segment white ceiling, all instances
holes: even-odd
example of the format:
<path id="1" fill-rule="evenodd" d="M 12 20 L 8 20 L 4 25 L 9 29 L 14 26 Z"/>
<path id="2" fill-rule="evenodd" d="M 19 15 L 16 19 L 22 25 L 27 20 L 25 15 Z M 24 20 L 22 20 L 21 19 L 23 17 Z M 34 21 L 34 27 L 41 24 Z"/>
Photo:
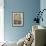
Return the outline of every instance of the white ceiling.
<path id="1" fill-rule="evenodd" d="M 3 9 L 4 4 L 4 0 L 0 0 L 0 42 L 4 41 L 4 7 Z"/>
<path id="2" fill-rule="evenodd" d="M 0 7 L 3 7 L 4 3 L 4 0 L 0 0 Z"/>

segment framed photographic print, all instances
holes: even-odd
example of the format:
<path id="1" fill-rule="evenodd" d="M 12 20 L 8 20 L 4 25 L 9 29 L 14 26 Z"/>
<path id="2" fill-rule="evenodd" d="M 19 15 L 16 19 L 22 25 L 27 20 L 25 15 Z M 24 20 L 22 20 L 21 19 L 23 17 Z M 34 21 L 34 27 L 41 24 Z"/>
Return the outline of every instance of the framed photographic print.
<path id="1" fill-rule="evenodd" d="M 24 26 L 24 12 L 13 12 L 12 15 L 12 25 L 15 26 Z"/>

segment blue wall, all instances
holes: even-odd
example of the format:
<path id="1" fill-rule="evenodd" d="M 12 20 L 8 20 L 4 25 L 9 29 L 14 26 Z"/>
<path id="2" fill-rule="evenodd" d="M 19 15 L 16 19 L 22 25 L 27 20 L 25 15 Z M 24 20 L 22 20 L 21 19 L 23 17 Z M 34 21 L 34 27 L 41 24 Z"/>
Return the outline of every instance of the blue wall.
<path id="1" fill-rule="evenodd" d="M 37 15 L 34 13 L 40 9 L 40 1 L 38 0 L 4 0 L 5 9 L 4 10 L 4 27 L 5 25 L 4 30 L 4 34 L 5 38 L 4 36 L 5 40 L 10 41 L 17 41 L 21 38 L 23 37 L 31 30 L 33 18 Z M 24 12 L 24 27 L 12 27 L 12 12 L 16 12 L 17 11 Z"/>
<path id="2" fill-rule="evenodd" d="M 43 16 L 43 21 L 44 22 L 40 21 L 40 25 L 45 26 L 46 28 L 46 10 L 43 12 L 42 18 Z M 40 3 L 40 10 L 43 11 L 41 10 L 46 9 L 46 4 L 46 0 L 41 0 Z"/>

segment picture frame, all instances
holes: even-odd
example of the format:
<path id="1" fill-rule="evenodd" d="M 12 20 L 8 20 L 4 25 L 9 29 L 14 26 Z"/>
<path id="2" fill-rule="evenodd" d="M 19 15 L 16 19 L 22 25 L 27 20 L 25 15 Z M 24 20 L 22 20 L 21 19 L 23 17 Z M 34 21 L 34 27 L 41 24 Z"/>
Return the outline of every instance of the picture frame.
<path id="1" fill-rule="evenodd" d="M 12 26 L 15 27 L 23 27 L 24 25 L 24 12 L 13 12 L 12 15 Z"/>

